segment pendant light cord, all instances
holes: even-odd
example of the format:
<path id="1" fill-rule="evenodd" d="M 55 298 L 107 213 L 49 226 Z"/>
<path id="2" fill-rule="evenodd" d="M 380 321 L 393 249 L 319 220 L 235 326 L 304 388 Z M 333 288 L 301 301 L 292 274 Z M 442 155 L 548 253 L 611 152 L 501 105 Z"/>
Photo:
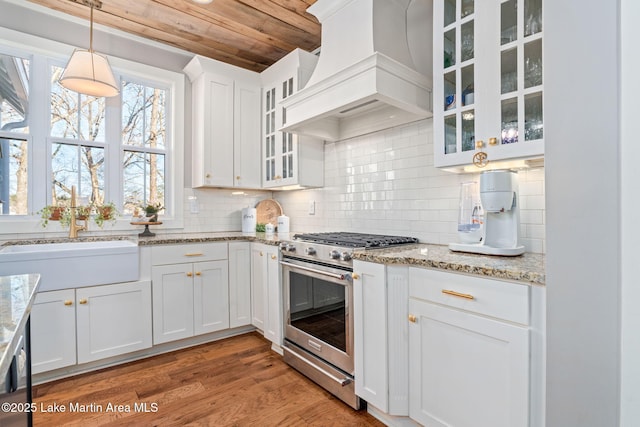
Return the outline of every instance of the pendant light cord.
<path id="1" fill-rule="evenodd" d="M 94 5 L 94 1 L 90 0 L 90 46 L 89 50 L 92 54 L 93 52 L 93 17 Z"/>

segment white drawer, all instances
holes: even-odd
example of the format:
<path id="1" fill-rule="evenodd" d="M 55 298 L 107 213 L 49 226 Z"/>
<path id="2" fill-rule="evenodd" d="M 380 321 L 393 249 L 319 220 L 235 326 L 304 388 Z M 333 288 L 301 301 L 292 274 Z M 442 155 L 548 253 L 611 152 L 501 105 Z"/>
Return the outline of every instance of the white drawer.
<path id="1" fill-rule="evenodd" d="M 185 244 L 163 245 L 153 246 L 151 249 L 151 259 L 152 265 L 160 265 L 182 263 L 187 263 L 204 261 L 223 260 L 228 258 L 228 247 L 226 242 L 218 243 L 201 243 Z"/>
<path id="2" fill-rule="evenodd" d="M 530 320 L 529 303 L 529 286 L 515 283 L 504 282 L 496 280 L 420 268 L 410 268 L 409 277 L 409 297 L 432 302 L 492 317 L 528 325 Z"/>

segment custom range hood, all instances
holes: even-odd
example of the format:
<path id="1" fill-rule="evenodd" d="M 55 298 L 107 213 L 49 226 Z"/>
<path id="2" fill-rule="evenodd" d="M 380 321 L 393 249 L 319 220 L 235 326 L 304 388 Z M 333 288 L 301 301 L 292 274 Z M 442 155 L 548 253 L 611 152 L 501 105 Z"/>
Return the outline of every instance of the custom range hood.
<path id="1" fill-rule="evenodd" d="M 337 141 L 400 125 L 432 116 L 431 93 L 430 61 L 431 53 L 431 0 L 319 0 L 306 10 L 316 16 L 322 25 L 322 48 L 317 65 L 310 79 L 303 89 L 281 102 L 286 111 L 286 120 L 281 130 L 320 138 L 329 141 Z"/>

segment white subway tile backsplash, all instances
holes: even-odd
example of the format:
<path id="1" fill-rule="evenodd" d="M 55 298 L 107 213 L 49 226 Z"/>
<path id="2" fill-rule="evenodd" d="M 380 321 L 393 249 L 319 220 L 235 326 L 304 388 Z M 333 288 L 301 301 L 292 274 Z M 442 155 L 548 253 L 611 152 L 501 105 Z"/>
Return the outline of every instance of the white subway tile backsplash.
<path id="1" fill-rule="evenodd" d="M 457 240 L 457 216 L 460 183 L 479 179 L 478 174 L 452 174 L 433 167 L 432 121 L 430 119 L 373 134 L 325 145 L 325 188 L 274 193 L 274 197 L 281 203 L 285 212 L 291 219 L 291 230 L 318 231 L 346 231 L 409 235 L 416 237 L 425 243 L 446 244 Z M 544 168 L 519 172 L 522 241 L 529 252 L 544 252 Z M 307 200 L 316 200 L 316 215 L 309 216 Z"/>

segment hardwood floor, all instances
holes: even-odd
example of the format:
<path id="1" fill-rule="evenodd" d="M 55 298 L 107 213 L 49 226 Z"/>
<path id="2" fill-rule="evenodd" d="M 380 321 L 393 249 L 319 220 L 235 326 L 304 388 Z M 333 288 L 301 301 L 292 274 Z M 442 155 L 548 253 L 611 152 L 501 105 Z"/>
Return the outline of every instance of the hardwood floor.
<path id="1" fill-rule="evenodd" d="M 86 374 L 36 386 L 33 393 L 37 411 L 34 415 L 34 427 L 71 425 L 86 426 L 180 426 L 184 425 L 215 426 L 384 426 L 365 411 L 355 411 L 284 363 L 281 357 L 270 350 L 270 343 L 257 333 L 251 333 Z M 147 412 L 143 412 L 145 403 Z"/>

